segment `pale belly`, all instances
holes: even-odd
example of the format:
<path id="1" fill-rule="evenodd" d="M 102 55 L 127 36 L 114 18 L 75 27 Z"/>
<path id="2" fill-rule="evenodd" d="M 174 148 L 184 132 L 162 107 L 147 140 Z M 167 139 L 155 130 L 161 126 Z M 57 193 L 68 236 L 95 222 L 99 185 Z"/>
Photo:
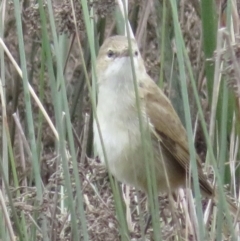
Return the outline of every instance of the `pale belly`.
<path id="1" fill-rule="evenodd" d="M 106 126 L 104 124 L 100 127 L 106 153 L 107 159 L 104 158 L 103 150 L 101 144 L 99 135 L 97 133 L 97 129 L 94 123 L 94 143 L 97 152 L 101 161 L 105 163 L 108 167 L 110 172 L 121 182 L 135 186 L 139 188 L 137 184 L 137 177 L 139 172 L 139 168 L 143 162 L 143 152 L 135 144 L 139 142 L 140 134 L 137 130 L 137 135 L 134 130 L 123 130 L 116 128 L 115 124 L 111 124 Z M 118 131 L 115 130 L 118 129 Z"/>
<path id="2" fill-rule="evenodd" d="M 138 124 L 135 128 L 133 124 L 128 130 L 125 125 L 121 129 L 117 122 L 106 125 L 102 121 L 101 130 L 103 139 L 107 157 L 106 161 L 104 157 L 100 140 L 95 123 L 94 125 L 94 143 L 98 154 L 102 162 L 108 162 L 109 171 L 120 181 L 135 187 L 146 192 L 147 192 L 147 169 L 150 169 L 150 178 L 157 177 L 153 180 L 157 185 L 158 191 L 164 192 L 168 191 L 166 177 L 166 173 L 171 184 L 171 188 L 175 189 L 183 184 L 185 175 L 184 174 L 172 158 L 171 154 L 164 150 L 160 151 L 159 143 L 155 140 L 147 141 L 144 149 L 142 143 Z M 149 139 L 146 134 L 145 139 Z M 166 172 L 163 171 L 165 167 Z"/>

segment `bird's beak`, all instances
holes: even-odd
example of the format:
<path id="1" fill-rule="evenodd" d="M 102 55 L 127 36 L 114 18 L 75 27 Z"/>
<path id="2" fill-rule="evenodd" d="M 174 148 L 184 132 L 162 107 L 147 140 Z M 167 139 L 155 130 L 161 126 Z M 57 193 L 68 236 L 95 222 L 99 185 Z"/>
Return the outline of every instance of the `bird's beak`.
<path id="1" fill-rule="evenodd" d="M 128 49 L 124 50 L 120 55 L 122 57 L 129 57 L 130 55 L 130 50 Z"/>

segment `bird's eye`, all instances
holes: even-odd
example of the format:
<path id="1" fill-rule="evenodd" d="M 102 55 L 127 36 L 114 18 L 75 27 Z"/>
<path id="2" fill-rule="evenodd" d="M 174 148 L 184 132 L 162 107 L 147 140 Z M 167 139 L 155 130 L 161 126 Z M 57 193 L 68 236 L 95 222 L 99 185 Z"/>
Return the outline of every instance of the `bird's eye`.
<path id="1" fill-rule="evenodd" d="M 134 53 L 135 56 L 138 56 L 138 52 L 137 49 Z"/>
<path id="2" fill-rule="evenodd" d="M 110 59 L 111 58 L 114 56 L 114 52 L 112 50 L 108 50 L 107 55 Z"/>

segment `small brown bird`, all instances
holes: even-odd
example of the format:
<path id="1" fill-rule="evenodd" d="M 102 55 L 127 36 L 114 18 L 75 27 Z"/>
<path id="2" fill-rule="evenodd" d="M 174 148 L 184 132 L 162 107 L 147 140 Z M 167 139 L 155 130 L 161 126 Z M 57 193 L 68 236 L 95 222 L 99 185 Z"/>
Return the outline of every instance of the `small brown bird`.
<path id="1" fill-rule="evenodd" d="M 123 36 L 114 36 L 107 39 L 100 48 L 97 61 L 98 95 L 97 114 L 107 156 L 109 170 L 119 181 L 133 186 L 148 193 L 146 168 L 140 130 L 138 110 L 136 103 L 136 98 L 130 55 L 130 50 L 127 37 Z M 150 132 L 157 187 L 159 192 L 169 192 L 169 187 L 166 180 L 169 179 L 170 189 L 172 192 L 180 187 L 184 187 L 186 183 L 186 178 L 189 173 L 190 158 L 189 149 L 186 131 L 181 122 L 170 101 L 163 92 L 148 75 L 145 68 L 143 60 L 139 52 L 136 42 L 132 39 L 131 41 L 132 51 L 138 89 L 140 106 L 143 125 L 143 130 L 146 135 Z M 214 190 L 203 173 L 200 163 L 200 158 L 197 156 L 199 182 L 202 193 L 210 197 L 214 195 Z M 94 142 L 100 159 L 104 161 L 104 156 L 96 123 L 94 123 Z"/>

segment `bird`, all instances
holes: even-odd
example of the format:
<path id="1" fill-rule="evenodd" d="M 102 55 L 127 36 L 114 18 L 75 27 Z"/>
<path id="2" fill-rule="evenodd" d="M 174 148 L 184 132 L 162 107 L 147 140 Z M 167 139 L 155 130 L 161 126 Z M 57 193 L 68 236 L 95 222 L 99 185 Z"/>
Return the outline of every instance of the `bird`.
<path id="1" fill-rule="evenodd" d="M 187 178 L 191 177 L 190 164 L 190 156 L 188 140 L 186 131 L 179 117 L 167 96 L 163 92 L 147 73 L 144 63 L 135 40 L 131 38 L 129 46 L 129 40 L 126 36 L 116 35 L 106 39 L 100 48 L 97 58 L 96 66 L 98 93 L 98 99 L 96 112 L 100 129 L 94 119 L 93 129 L 94 133 L 94 145 L 100 159 L 107 164 L 110 173 L 119 181 L 134 187 L 149 194 L 147 175 L 146 164 L 152 158 L 152 170 L 154 170 L 156 186 L 159 193 L 170 193 L 186 186 Z M 196 160 L 198 173 L 199 185 L 202 194 L 211 198 L 215 196 L 215 188 L 211 185 L 203 171 L 200 158 L 196 153 Z M 106 156 L 104 154 L 100 136 L 100 132 L 103 140 Z M 134 65 L 136 81 L 134 85 L 134 75 L 132 64 Z M 145 141 L 146 148 L 144 150 L 143 141 L 149 139 L 149 141 Z"/>

